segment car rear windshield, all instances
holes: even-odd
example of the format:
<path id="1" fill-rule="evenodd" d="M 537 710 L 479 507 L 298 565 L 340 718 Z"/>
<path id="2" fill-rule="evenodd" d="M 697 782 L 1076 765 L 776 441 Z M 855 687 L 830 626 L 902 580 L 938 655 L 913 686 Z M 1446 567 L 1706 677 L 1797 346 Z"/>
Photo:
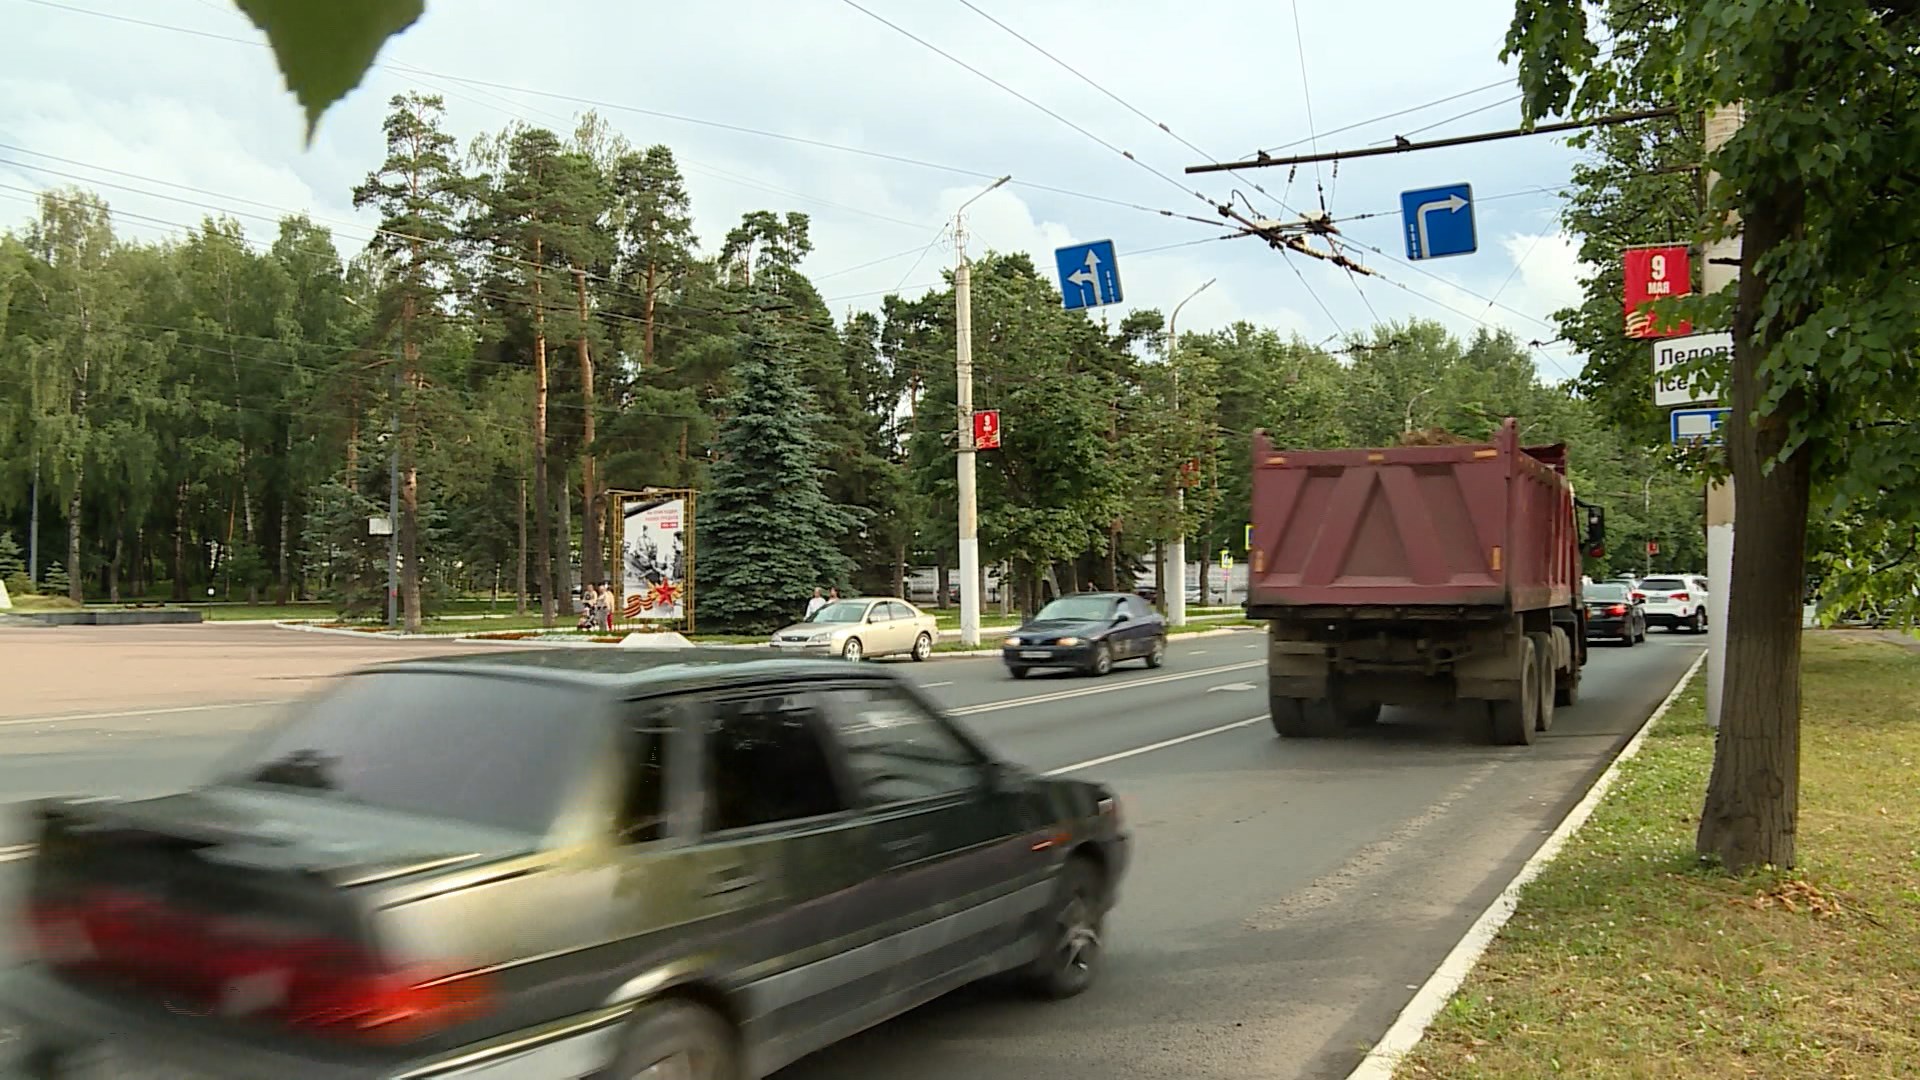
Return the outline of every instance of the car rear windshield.
<path id="1" fill-rule="evenodd" d="M 868 604 L 863 601 L 835 601 L 824 606 L 806 621 L 823 624 L 860 622 L 866 618 Z"/>
<path id="2" fill-rule="evenodd" d="M 1671 591 L 1681 591 L 1687 588 L 1686 583 L 1677 578 L 1649 578 L 1642 581 L 1640 587 L 1644 590 Z"/>
<path id="3" fill-rule="evenodd" d="M 1072 596 L 1059 598 L 1042 607 L 1036 616 L 1036 621 L 1055 621 L 1099 620 L 1110 617 L 1116 609 L 1114 596 Z"/>
<path id="4" fill-rule="evenodd" d="M 593 699 L 577 690 L 551 683 L 437 672 L 385 672 L 350 676 L 328 692 L 299 704 L 286 724 L 269 731 L 242 752 L 231 777 L 242 783 L 304 790 L 358 804 L 536 834 L 547 830 L 565 793 L 593 751 L 600 730 L 585 713 Z"/>
<path id="5" fill-rule="evenodd" d="M 1585 593 L 1590 599 L 1611 601 L 1624 600 L 1628 598 L 1628 589 L 1624 584 L 1601 583 L 1589 586 Z"/>

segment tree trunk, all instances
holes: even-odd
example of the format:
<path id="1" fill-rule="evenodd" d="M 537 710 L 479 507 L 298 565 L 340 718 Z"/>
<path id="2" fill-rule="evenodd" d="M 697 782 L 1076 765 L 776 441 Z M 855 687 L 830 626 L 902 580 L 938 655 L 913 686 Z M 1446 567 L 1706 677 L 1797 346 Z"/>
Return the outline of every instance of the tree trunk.
<path id="1" fill-rule="evenodd" d="M 419 546 L 419 479 L 417 466 L 410 461 L 404 464 L 402 471 L 401 499 L 402 519 L 400 524 L 401 598 L 405 629 L 410 633 L 419 633 L 422 623 L 422 590 Z"/>
<path id="2" fill-rule="evenodd" d="M 178 603 L 188 600 L 186 555 L 188 482 L 182 479 L 176 486 L 176 518 L 173 532 L 172 585 L 172 599 Z"/>
<path id="3" fill-rule="evenodd" d="M 907 544 L 903 541 L 896 546 L 893 570 L 893 596 L 906 597 Z"/>
<path id="4" fill-rule="evenodd" d="M 549 390 L 540 271 L 542 244 L 537 238 L 534 245 L 533 296 L 535 395 L 533 445 L 533 493 L 535 548 L 534 564 L 537 572 L 543 626 L 553 627 L 558 609 L 552 562 L 551 501 L 548 490 L 547 435 L 548 394 Z"/>
<path id="5" fill-rule="evenodd" d="M 109 602 L 118 604 L 121 600 L 120 579 L 120 570 L 124 554 L 124 525 L 115 532 L 112 555 L 106 569 L 106 586 Z"/>
<path id="6" fill-rule="evenodd" d="M 649 259 L 643 295 L 643 322 L 642 369 L 651 371 L 654 364 L 655 328 L 656 277 L 657 265 Z M 685 454 L 683 428 L 682 458 Z"/>
<path id="7" fill-rule="evenodd" d="M 943 609 L 949 607 L 950 570 L 947 564 L 943 560 L 936 563 L 936 586 L 937 592 L 936 607 Z"/>
<path id="8" fill-rule="evenodd" d="M 564 460 L 549 461 L 557 475 L 549 479 L 549 489 L 554 495 L 554 517 L 555 560 L 553 570 L 556 581 L 556 595 L 569 605 L 566 614 L 572 616 L 571 600 L 574 583 L 572 567 L 570 500 L 567 481 L 567 468 Z"/>
<path id="9" fill-rule="evenodd" d="M 1169 588 L 1166 561 L 1165 541 L 1157 538 L 1154 545 L 1154 584 L 1157 606 L 1163 614 L 1169 610 L 1168 589 Z M 1184 575 L 1173 587 L 1184 589 Z"/>
<path id="10" fill-rule="evenodd" d="M 523 617 L 527 612 L 528 588 L 528 558 L 527 481 L 523 475 L 518 481 L 518 523 L 516 557 L 516 597 L 515 614 Z"/>
<path id="11" fill-rule="evenodd" d="M 360 401 L 357 391 L 350 398 L 345 460 L 345 486 L 349 492 L 358 494 L 358 441 L 360 434 Z"/>
<path id="12" fill-rule="evenodd" d="M 293 499 L 292 467 L 293 451 L 293 428 L 291 422 L 287 425 L 283 448 L 282 468 L 289 473 L 281 495 L 279 510 L 276 579 L 276 603 L 285 606 L 291 597 L 290 563 L 291 507 Z"/>
<path id="13" fill-rule="evenodd" d="M 582 456 L 582 582 L 596 585 L 605 579 L 599 523 L 595 449 L 595 411 L 594 372 L 587 334 L 588 307 L 584 271 L 577 268 L 574 272 L 581 331 L 576 343 L 580 368 L 583 417 Z"/>
<path id="14" fill-rule="evenodd" d="M 1783 188 L 1774 193 L 1751 196 L 1743 210 L 1743 245 L 1734 332 L 1728 448 L 1736 493 L 1732 581 L 1715 586 L 1730 589 L 1726 634 L 1727 653 L 1714 761 L 1696 839 L 1696 851 L 1737 874 L 1762 866 L 1794 866 L 1799 774 L 1802 626 L 1807 522 L 1811 489 L 1811 455 L 1804 445 L 1767 470 L 1789 438 L 1788 419 L 1806 406 L 1800 390 L 1790 390 L 1776 412 L 1753 423 L 1748 419 L 1769 395 L 1771 381 L 1759 368 L 1771 347 L 1806 319 L 1803 311 L 1776 312 L 1764 341 L 1753 334 L 1772 283 L 1760 270 L 1768 254 L 1804 226 L 1804 192 Z"/>
<path id="15" fill-rule="evenodd" d="M 82 481 L 77 477 L 67 507 L 68 529 L 68 553 L 67 557 L 68 597 L 76 603 L 83 602 L 85 579 L 81 561 L 82 541 L 81 521 L 82 503 Z"/>

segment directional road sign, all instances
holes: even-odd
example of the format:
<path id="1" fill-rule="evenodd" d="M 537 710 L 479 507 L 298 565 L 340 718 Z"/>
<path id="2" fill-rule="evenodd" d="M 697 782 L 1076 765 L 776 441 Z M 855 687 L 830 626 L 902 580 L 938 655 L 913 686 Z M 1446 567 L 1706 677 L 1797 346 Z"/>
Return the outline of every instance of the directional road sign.
<path id="1" fill-rule="evenodd" d="M 1659 407 L 1711 403 L 1714 394 L 1693 386 L 1691 379 L 1677 376 L 1674 372 L 1681 366 L 1709 359 L 1721 365 L 1730 362 L 1734 345 L 1732 333 L 1719 331 L 1658 340 L 1652 346 L 1655 385 L 1653 402 Z"/>
<path id="2" fill-rule="evenodd" d="M 1404 192 L 1401 197 L 1408 258 L 1414 260 L 1471 254 L 1477 250 L 1477 237 L 1470 183 L 1460 183 L 1440 187 Z"/>
<path id="3" fill-rule="evenodd" d="M 1056 260 L 1065 310 L 1072 310 L 1121 303 L 1122 293 L 1114 245 L 1110 239 L 1056 249 Z"/>
<path id="4" fill-rule="evenodd" d="M 1717 444 L 1722 441 L 1722 428 L 1730 409 L 1722 408 L 1676 409 L 1670 415 L 1671 441 L 1676 444 L 1686 443 L 1695 444 L 1706 443 Z"/>

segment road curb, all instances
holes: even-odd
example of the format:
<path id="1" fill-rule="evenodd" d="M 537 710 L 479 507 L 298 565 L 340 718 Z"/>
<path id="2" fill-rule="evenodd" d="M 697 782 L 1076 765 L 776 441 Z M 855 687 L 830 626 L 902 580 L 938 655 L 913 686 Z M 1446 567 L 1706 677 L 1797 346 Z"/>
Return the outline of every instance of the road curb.
<path id="1" fill-rule="evenodd" d="M 272 622 L 275 628 L 300 632 L 348 636 L 364 640 L 440 641 L 462 644 L 564 648 L 620 647 L 618 645 L 585 640 L 541 640 L 537 638 L 518 638 L 512 639 L 443 634 L 412 634 L 399 631 L 369 631 L 320 626 L 296 622 Z M 1169 641 L 1201 639 L 1257 631 L 1259 627 L 1231 627 L 1169 635 Z M 999 657 L 1002 650 L 994 649 L 936 652 L 930 658 L 937 660 L 967 658 Z M 700 646 L 710 648 L 755 649 L 766 648 L 764 644 L 723 643 Z"/>
<path id="2" fill-rule="evenodd" d="M 1677 682 L 1671 691 L 1522 868 L 1461 938 L 1346 1080 L 1391 1080 L 1398 1064 L 1418 1043 L 1514 913 L 1520 892 L 1549 865 L 1584 824 L 1616 781 L 1622 765 L 1637 755 L 1646 739 L 1705 664 L 1707 654 L 1703 651 Z"/>

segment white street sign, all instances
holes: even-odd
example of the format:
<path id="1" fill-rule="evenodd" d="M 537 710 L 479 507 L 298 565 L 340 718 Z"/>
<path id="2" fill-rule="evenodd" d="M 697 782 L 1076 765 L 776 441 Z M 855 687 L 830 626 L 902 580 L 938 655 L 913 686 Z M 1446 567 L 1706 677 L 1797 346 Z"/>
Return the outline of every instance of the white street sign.
<path id="1" fill-rule="evenodd" d="M 1711 403 L 1716 400 L 1711 394 L 1690 389 L 1687 379 L 1675 376 L 1673 372 L 1675 368 L 1703 357 L 1718 354 L 1730 361 L 1733 345 L 1731 332 L 1715 332 L 1656 340 L 1652 345 L 1654 377 L 1654 404 L 1661 407 Z"/>

